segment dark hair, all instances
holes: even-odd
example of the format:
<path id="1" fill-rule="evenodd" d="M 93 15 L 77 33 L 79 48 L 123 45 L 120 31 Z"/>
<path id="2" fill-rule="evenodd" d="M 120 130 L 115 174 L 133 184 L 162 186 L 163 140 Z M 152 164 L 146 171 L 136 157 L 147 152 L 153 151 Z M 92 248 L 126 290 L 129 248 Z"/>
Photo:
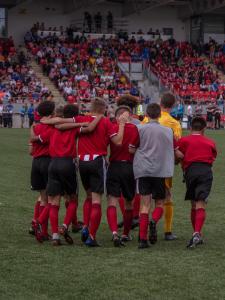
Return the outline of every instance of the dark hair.
<path id="1" fill-rule="evenodd" d="M 206 129 L 207 124 L 204 118 L 200 117 L 194 117 L 192 120 L 191 125 L 191 129 L 194 131 L 202 131 L 205 127 Z"/>
<path id="2" fill-rule="evenodd" d="M 134 108 L 138 105 L 138 101 L 137 97 L 135 97 L 129 94 L 127 94 L 122 96 L 118 99 L 117 104 L 119 106 L 125 106 L 123 105 L 130 107 L 133 111 L 133 107 Z"/>
<path id="3" fill-rule="evenodd" d="M 147 114 L 150 118 L 151 119 L 156 119 L 160 117 L 161 111 L 160 105 L 156 103 L 151 103 L 153 104 L 149 104 L 147 107 L 147 111 L 146 109 Z"/>
<path id="4" fill-rule="evenodd" d="M 106 105 L 105 101 L 103 99 L 99 98 L 95 98 L 92 103 L 91 108 L 91 110 L 92 112 L 103 113 L 105 112 L 107 106 Z"/>
<path id="5" fill-rule="evenodd" d="M 77 105 L 72 104 L 68 104 L 64 106 L 63 113 L 64 118 L 71 118 L 77 116 L 79 113 L 79 109 Z"/>
<path id="6" fill-rule="evenodd" d="M 131 115 L 132 111 L 131 110 L 128 106 L 122 105 L 118 107 L 115 112 L 115 116 L 117 116 L 119 114 L 120 115 L 126 111 L 128 111 Z"/>
<path id="7" fill-rule="evenodd" d="M 55 103 L 52 101 L 47 100 L 42 102 L 38 105 L 37 110 L 38 114 L 42 117 L 47 116 L 49 116 L 53 114 L 54 112 L 55 107 Z"/>
<path id="8" fill-rule="evenodd" d="M 161 99 L 161 106 L 165 108 L 169 108 L 169 109 L 173 107 L 176 101 L 175 96 L 173 94 L 169 93 L 165 93 L 165 95 L 164 93 Z"/>

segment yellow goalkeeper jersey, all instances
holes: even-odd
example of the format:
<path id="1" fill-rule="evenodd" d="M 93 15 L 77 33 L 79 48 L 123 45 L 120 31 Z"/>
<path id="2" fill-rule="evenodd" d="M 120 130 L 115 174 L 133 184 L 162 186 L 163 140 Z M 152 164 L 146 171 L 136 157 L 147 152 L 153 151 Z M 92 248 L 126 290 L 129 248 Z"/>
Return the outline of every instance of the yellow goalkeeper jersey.
<path id="1" fill-rule="evenodd" d="M 173 130 L 174 136 L 176 140 L 180 139 L 182 135 L 182 129 L 180 123 L 171 116 L 168 112 L 162 111 L 161 114 L 161 116 L 159 120 L 159 123 L 164 126 L 171 128 Z"/>

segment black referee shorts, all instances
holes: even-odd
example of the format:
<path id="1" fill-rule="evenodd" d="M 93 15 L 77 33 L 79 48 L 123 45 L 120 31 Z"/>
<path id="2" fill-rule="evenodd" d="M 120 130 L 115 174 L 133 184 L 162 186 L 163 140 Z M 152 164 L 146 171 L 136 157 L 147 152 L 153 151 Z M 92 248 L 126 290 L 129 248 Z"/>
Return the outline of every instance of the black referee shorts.
<path id="1" fill-rule="evenodd" d="M 86 191 L 89 190 L 94 193 L 101 194 L 105 192 L 106 171 L 106 164 L 105 157 L 101 156 L 100 156 L 95 159 L 96 160 L 86 161 L 79 161 L 79 168 L 81 179 L 83 186 Z"/>
<path id="2" fill-rule="evenodd" d="M 206 202 L 211 190 L 213 179 L 213 175 L 211 165 L 210 165 L 206 163 L 193 163 L 188 168 L 185 173 L 186 191 L 185 200 L 200 201 L 200 200 Z"/>
<path id="3" fill-rule="evenodd" d="M 138 190 L 141 195 L 149 195 L 151 194 L 153 199 L 156 200 L 161 200 L 165 199 L 166 195 L 166 189 L 165 178 L 153 177 L 140 177 L 137 182 L 138 186 Z"/>
<path id="4" fill-rule="evenodd" d="M 108 168 L 107 175 L 106 186 L 107 190 L 107 194 L 116 197 L 120 197 L 122 192 L 123 197 L 128 201 L 132 201 L 135 195 L 136 185 L 136 184 L 133 171 L 133 167 L 132 163 L 128 162 L 118 161 L 114 161 L 116 162 L 111 162 Z"/>
<path id="5" fill-rule="evenodd" d="M 47 190 L 47 194 L 50 196 L 65 195 L 72 195 L 77 194 L 77 190 L 78 184 L 77 186 L 76 164 L 74 160 L 75 159 L 64 157 L 60 158 L 52 158 L 51 162 L 49 166 L 48 179 Z"/>
<path id="6" fill-rule="evenodd" d="M 46 156 L 41 156 L 43 157 L 38 157 L 33 159 L 32 163 L 31 176 L 31 189 L 35 191 L 39 191 L 44 190 L 46 189 L 48 181 L 48 169 L 51 159 L 50 157 Z"/>

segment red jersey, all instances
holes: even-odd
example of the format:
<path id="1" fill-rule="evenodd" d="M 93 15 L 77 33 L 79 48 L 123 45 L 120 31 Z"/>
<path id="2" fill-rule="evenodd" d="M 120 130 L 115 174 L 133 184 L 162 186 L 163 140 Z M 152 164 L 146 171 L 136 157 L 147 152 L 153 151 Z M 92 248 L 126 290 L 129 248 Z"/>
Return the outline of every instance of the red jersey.
<path id="1" fill-rule="evenodd" d="M 39 142 L 33 142 L 32 145 L 33 151 L 32 149 L 32 154 L 31 154 L 34 158 L 44 156 L 48 156 L 50 155 L 49 151 L 49 147 L 50 137 L 51 136 L 54 129 L 53 127 L 45 124 L 40 124 L 42 123 L 35 125 L 33 129 L 35 135 L 38 136 L 41 143 Z M 42 134 L 45 138 L 45 141 L 42 140 Z"/>
<path id="2" fill-rule="evenodd" d="M 50 156 L 54 158 L 55 157 L 69 157 L 76 158 L 77 154 L 76 149 L 76 139 L 79 133 L 79 129 L 75 128 L 70 130 L 62 131 L 59 130 L 54 128 L 54 130 L 50 139 L 50 144 L 49 148 Z"/>
<path id="3" fill-rule="evenodd" d="M 212 165 L 217 155 L 216 145 L 215 145 L 214 141 L 200 134 L 191 134 L 191 135 L 184 137 L 181 138 L 177 143 L 178 149 L 184 154 L 183 163 L 183 168 L 186 169 L 193 163 L 198 162 L 208 163 L 208 164 Z"/>
<path id="4" fill-rule="evenodd" d="M 79 136 L 78 145 L 78 153 L 80 160 L 87 161 L 93 160 L 97 157 L 99 156 L 103 156 L 107 155 L 107 148 L 112 137 L 117 134 L 117 129 L 116 131 L 113 125 L 108 118 L 105 117 L 101 119 L 97 125 L 96 129 L 92 132 L 88 134 L 82 134 Z M 96 117 L 92 116 L 81 116 L 76 118 L 76 122 L 91 122 Z"/>
<path id="5" fill-rule="evenodd" d="M 134 154 L 129 153 L 129 147 L 137 148 L 139 145 L 139 135 L 138 130 L 136 126 L 130 123 L 126 123 L 125 125 L 123 138 L 122 145 L 116 145 L 111 142 L 110 145 L 110 159 L 109 157 L 110 162 L 115 161 L 124 161 L 133 162 Z M 114 124 L 115 131 L 117 131 L 118 133 L 119 126 L 117 123 L 115 126 Z"/>

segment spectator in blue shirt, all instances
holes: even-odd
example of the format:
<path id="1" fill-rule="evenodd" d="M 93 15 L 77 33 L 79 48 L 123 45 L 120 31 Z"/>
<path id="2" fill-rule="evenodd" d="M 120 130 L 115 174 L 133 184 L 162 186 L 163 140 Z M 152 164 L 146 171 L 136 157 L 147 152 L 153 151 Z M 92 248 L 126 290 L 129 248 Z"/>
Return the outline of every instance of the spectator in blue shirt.
<path id="1" fill-rule="evenodd" d="M 29 123 L 29 127 L 31 127 L 34 121 L 34 107 L 33 102 L 28 109 L 27 113 L 28 115 Z"/>

